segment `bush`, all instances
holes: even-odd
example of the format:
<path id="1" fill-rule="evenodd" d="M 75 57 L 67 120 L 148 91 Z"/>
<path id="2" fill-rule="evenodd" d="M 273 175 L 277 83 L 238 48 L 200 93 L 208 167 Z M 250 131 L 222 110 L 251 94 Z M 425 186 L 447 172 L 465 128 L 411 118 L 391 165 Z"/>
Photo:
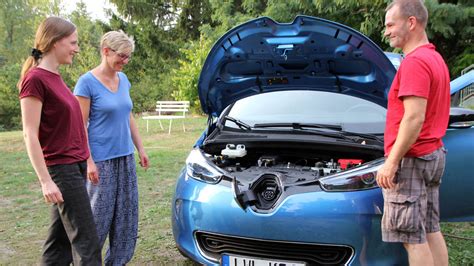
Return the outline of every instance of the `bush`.
<path id="1" fill-rule="evenodd" d="M 173 91 L 171 96 L 176 100 L 186 100 L 190 101 L 192 113 L 200 113 L 201 111 L 197 85 L 198 85 L 199 76 L 204 63 L 212 44 L 210 40 L 201 36 L 200 40 L 192 42 L 187 48 L 179 49 L 184 55 L 184 59 L 179 61 L 179 67 L 172 72 Z"/>
<path id="2" fill-rule="evenodd" d="M 5 65 L 0 68 L 0 131 L 13 130 L 21 128 L 21 114 L 19 98 L 18 99 L 19 92 L 17 87 L 15 86 L 19 78 L 20 74 L 20 64 L 14 64 L 12 65 Z"/>

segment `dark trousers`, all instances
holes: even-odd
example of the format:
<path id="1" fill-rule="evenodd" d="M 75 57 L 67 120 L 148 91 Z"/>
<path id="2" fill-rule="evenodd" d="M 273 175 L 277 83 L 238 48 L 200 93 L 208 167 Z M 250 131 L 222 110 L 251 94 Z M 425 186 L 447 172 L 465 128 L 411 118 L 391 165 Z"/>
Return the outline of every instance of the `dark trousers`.
<path id="1" fill-rule="evenodd" d="M 51 212 L 51 224 L 48 231 L 48 235 L 43 247 L 42 265 L 70 265 L 71 261 L 75 265 L 101 265 L 101 251 L 98 242 L 98 238 L 85 183 L 87 171 L 87 164 L 83 162 L 70 164 L 49 166 L 48 170 L 53 180 L 61 191 L 64 201 L 63 203 L 52 205 Z"/>

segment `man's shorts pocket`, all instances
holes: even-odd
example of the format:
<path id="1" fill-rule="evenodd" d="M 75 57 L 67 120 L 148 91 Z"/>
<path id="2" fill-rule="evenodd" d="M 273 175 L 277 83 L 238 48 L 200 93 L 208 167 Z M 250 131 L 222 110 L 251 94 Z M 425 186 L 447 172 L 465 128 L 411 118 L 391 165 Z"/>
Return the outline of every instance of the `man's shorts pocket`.
<path id="1" fill-rule="evenodd" d="M 412 196 L 399 194 L 397 195 L 389 195 L 386 201 L 387 205 L 385 209 L 386 212 L 383 217 L 385 226 L 386 229 L 391 231 L 412 232 L 418 232 L 421 228 L 421 215 L 420 211 L 421 207 L 420 196 Z"/>

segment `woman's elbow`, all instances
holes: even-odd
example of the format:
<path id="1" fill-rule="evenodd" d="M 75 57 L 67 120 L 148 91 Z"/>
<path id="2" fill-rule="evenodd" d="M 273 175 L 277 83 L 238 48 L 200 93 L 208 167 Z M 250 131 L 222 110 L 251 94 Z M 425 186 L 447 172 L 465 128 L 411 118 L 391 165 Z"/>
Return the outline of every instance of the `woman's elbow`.
<path id="1" fill-rule="evenodd" d="M 31 141 L 32 139 L 36 138 L 36 139 L 38 138 L 37 134 L 34 134 L 36 133 L 29 131 L 31 130 L 25 130 L 24 128 L 23 133 L 23 137 L 25 142 Z"/>

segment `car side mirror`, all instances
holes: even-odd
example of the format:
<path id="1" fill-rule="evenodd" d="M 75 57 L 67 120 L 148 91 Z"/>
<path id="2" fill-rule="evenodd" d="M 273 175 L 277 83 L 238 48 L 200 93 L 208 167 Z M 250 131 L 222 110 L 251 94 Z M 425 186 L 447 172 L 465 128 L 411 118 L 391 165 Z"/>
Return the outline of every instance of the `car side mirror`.
<path id="1" fill-rule="evenodd" d="M 465 128 L 469 128 L 473 126 L 474 126 L 474 110 L 464 108 L 456 107 L 451 107 L 450 110 L 450 116 L 449 121 L 448 128 L 458 129 Z"/>

